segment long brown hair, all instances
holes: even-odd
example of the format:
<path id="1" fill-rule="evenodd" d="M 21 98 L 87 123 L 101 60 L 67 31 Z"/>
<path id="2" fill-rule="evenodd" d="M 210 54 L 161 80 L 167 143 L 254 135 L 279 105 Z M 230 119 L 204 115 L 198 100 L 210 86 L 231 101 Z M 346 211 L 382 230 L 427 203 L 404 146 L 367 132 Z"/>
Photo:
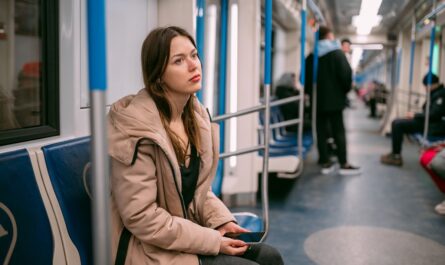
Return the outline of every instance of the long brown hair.
<path id="1" fill-rule="evenodd" d="M 165 72 L 170 54 L 170 48 L 172 39 L 177 36 L 183 36 L 188 38 L 196 48 L 195 42 L 192 36 L 185 30 L 179 27 L 172 26 L 168 27 L 159 27 L 150 32 L 144 41 L 142 48 L 141 56 L 142 70 L 145 88 L 153 99 L 160 113 L 161 120 L 167 133 L 170 138 L 177 158 L 179 163 L 184 164 L 186 156 L 187 148 L 182 146 L 180 138 L 175 132 L 171 130 L 169 126 L 172 116 L 172 109 L 171 104 L 167 98 L 164 89 L 161 84 L 160 79 Z M 194 111 L 193 102 L 195 96 L 191 95 L 183 110 L 182 119 L 186 133 L 189 139 L 189 142 L 195 146 L 197 150 L 200 150 L 200 135 Z"/>

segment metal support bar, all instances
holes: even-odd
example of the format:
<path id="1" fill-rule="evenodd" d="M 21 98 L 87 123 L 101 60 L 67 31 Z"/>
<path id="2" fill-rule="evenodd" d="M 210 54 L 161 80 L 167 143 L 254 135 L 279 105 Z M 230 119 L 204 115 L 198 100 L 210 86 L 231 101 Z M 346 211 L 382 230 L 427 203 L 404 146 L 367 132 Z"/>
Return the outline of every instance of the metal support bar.
<path id="1" fill-rule="evenodd" d="M 269 159 L 269 151 L 270 129 L 269 131 L 270 123 L 270 95 L 271 73 L 271 66 L 272 62 L 271 58 L 272 52 L 272 0 L 266 0 L 265 5 L 265 56 L 264 83 L 264 98 L 266 107 L 264 116 L 265 120 L 264 124 L 265 128 L 264 133 L 265 147 L 264 145 L 263 163 L 262 184 L 262 188 L 261 192 L 262 196 L 263 221 L 264 231 L 265 233 L 261 240 L 262 243 L 267 237 L 269 232 L 269 208 L 268 185 Z"/>
<path id="2" fill-rule="evenodd" d="M 240 155 L 254 152 L 265 149 L 265 145 L 258 145 L 260 146 L 245 148 L 243 148 L 236 151 L 230 152 L 228 152 L 220 154 L 219 158 L 222 159 L 228 158 L 228 157 Z"/>
<path id="3" fill-rule="evenodd" d="M 92 218 L 93 246 L 94 264 L 111 264 L 110 230 L 109 227 L 109 164 L 107 143 L 106 124 L 105 114 L 106 110 L 105 104 L 106 100 L 107 77 L 106 60 L 106 23 L 105 0 L 88 0 L 87 5 L 88 29 L 88 53 L 89 83 L 91 102 L 92 107 L 90 115 L 90 119 L 92 134 L 92 161 L 93 183 Z"/>
<path id="4" fill-rule="evenodd" d="M 197 0 L 196 3 L 197 12 L 196 19 L 196 43 L 200 60 L 203 61 L 205 60 L 204 54 L 204 50 L 205 20 L 205 8 L 206 10 L 205 0 Z M 203 98 L 202 96 L 204 87 L 202 85 L 202 88 L 195 94 L 202 103 Z"/>
<path id="5" fill-rule="evenodd" d="M 298 124 L 302 122 L 302 120 L 298 118 L 299 119 L 293 119 L 277 123 L 274 123 L 270 125 L 270 129 L 274 129 L 291 125 Z"/>
<path id="6" fill-rule="evenodd" d="M 438 14 L 444 10 L 445 8 L 445 3 L 440 3 L 436 8 L 434 3 L 433 6 L 433 10 L 429 13 L 417 23 L 416 28 L 419 30 L 423 25 L 426 20 L 429 20 L 433 18 Z"/>
<path id="7" fill-rule="evenodd" d="M 273 107 L 281 105 L 295 101 L 302 100 L 303 98 L 302 96 L 298 95 L 299 96 L 294 96 L 278 100 L 277 100 L 270 102 L 270 106 Z M 300 91 L 300 93 L 303 92 L 305 91 Z"/>
<path id="8" fill-rule="evenodd" d="M 411 44 L 410 59 L 409 78 L 409 92 L 410 92 L 409 96 L 408 111 L 411 111 L 411 96 L 413 80 L 414 59 L 415 53 L 415 27 L 416 29 L 415 22 L 415 16 L 413 16 L 411 34 Z"/>
<path id="9" fill-rule="evenodd" d="M 317 121 L 316 123 L 317 115 L 317 86 L 318 60 L 318 53 L 319 31 L 319 26 L 317 23 L 316 28 L 316 30 L 314 34 L 314 41 L 313 62 L 313 74 L 312 81 L 313 79 L 312 86 L 312 134 L 314 142 L 317 142 Z"/>
<path id="10" fill-rule="evenodd" d="M 270 125 L 270 129 L 274 129 L 284 127 L 291 125 L 299 124 L 303 121 L 301 119 L 297 118 L 298 119 L 294 119 L 281 122 L 277 123 L 274 123 Z M 264 130 L 264 128 L 265 127 L 261 126 L 256 130 Z"/>
<path id="11" fill-rule="evenodd" d="M 259 105 L 253 107 L 238 111 L 234 113 L 230 113 L 221 115 L 213 118 L 212 120 L 213 122 L 217 122 L 225 120 L 232 118 L 241 116 L 256 112 L 260 110 L 264 110 L 265 109 L 265 105 Z"/>
<path id="12" fill-rule="evenodd" d="M 433 25 L 431 29 L 430 42 L 430 49 L 429 64 L 428 81 L 427 85 L 426 102 L 425 115 L 424 126 L 423 137 L 424 141 L 423 146 L 424 148 L 426 146 L 425 142 L 427 142 L 428 133 L 430 108 L 431 100 L 431 94 L 430 96 L 432 85 L 432 63 L 434 54 L 435 32 L 435 23 L 433 20 Z"/>
<path id="13" fill-rule="evenodd" d="M 249 108 L 235 112 L 222 115 L 215 117 L 211 120 L 214 122 L 217 122 L 225 120 L 232 118 L 241 116 L 256 112 L 262 110 L 266 108 L 266 104 L 261 104 L 263 105 L 259 105 Z M 304 97 L 301 96 L 294 96 L 283 99 L 277 100 L 276 101 L 270 102 L 270 106 L 278 106 L 295 101 L 300 100 Z"/>

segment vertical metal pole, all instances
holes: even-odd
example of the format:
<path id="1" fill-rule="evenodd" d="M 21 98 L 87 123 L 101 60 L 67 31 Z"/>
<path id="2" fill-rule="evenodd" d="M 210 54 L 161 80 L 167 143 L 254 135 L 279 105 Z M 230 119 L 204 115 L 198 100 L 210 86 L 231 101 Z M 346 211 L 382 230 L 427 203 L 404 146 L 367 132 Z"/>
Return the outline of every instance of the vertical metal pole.
<path id="1" fill-rule="evenodd" d="M 300 82 L 303 87 L 303 92 L 301 96 L 299 107 L 299 116 L 300 120 L 298 130 L 298 137 L 297 141 L 298 145 L 298 152 L 299 162 L 298 175 L 303 171 L 303 139 L 302 134 L 303 136 L 304 113 L 304 107 L 305 99 L 304 101 L 305 96 L 304 89 L 306 72 L 305 57 L 306 32 L 306 13 L 307 5 L 306 0 L 303 0 L 302 4 L 301 17 L 301 27 L 300 50 Z"/>
<path id="2" fill-rule="evenodd" d="M 432 84 L 432 65 L 434 53 L 435 33 L 435 22 L 436 21 L 432 20 L 432 25 L 430 39 L 430 47 L 429 66 L 429 70 L 427 80 L 426 102 L 425 115 L 424 125 L 423 140 L 423 147 L 427 146 L 428 138 L 429 117 L 430 109 L 430 95 Z"/>
<path id="3" fill-rule="evenodd" d="M 196 41 L 198 52 L 201 62 L 205 61 L 204 60 L 204 49 L 205 21 L 205 0 L 197 0 L 197 6 L 196 27 Z M 202 98 L 204 86 L 204 82 L 201 83 L 203 84 L 201 88 L 197 93 L 197 97 L 202 103 Z"/>
<path id="4" fill-rule="evenodd" d="M 266 0 L 265 5 L 265 58 L 264 81 L 264 97 L 265 101 L 264 140 L 264 146 L 265 146 L 263 158 L 262 188 L 262 197 L 263 219 L 264 229 L 265 233 L 262 239 L 263 242 L 268 235 L 269 227 L 269 210 L 268 187 L 268 180 L 269 152 L 270 130 L 270 95 L 271 73 L 271 57 L 272 49 L 271 51 L 272 41 L 272 0 Z"/>
<path id="5" fill-rule="evenodd" d="M 226 91 L 227 59 L 227 49 L 228 7 L 228 0 L 221 0 L 220 5 L 220 15 L 221 19 L 220 34 L 219 67 L 219 74 L 218 76 L 219 80 L 218 84 L 219 88 L 218 95 L 218 115 L 226 114 Z M 217 173 L 214 181 L 212 186 L 212 190 L 217 196 L 221 195 L 222 182 L 224 173 L 224 160 L 221 159 L 218 164 Z M 219 152 L 224 154 L 225 146 L 225 123 L 221 121 L 220 126 L 220 148 Z"/>
<path id="6" fill-rule="evenodd" d="M 314 142 L 317 142 L 317 123 L 316 125 L 317 117 L 317 88 L 318 84 L 317 80 L 318 76 L 318 53 L 319 31 L 319 25 L 317 24 L 315 29 L 316 29 L 315 33 L 314 34 L 314 41 L 313 62 L 313 67 L 312 72 L 313 70 L 312 81 L 312 133 Z"/>
<path id="7" fill-rule="evenodd" d="M 304 87 L 305 81 L 305 53 L 306 33 L 306 0 L 302 0 L 301 21 L 301 28 L 300 49 L 300 63 L 301 67 L 300 74 L 300 82 Z"/>
<path id="8" fill-rule="evenodd" d="M 106 126 L 105 117 L 105 96 L 107 84 L 106 69 L 106 33 L 105 0 L 89 0 L 87 8 L 88 24 L 88 45 L 89 79 L 90 95 L 92 108 L 91 113 L 92 147 L 93 194 L 92 205 L 92 220 L 94 264 L 111 264 L 109 225 L 109 167 Z"/>
<path id="9" fill-rule="evenodd" d="M 412 91 L 413 85 L 412 87 L 413 79 L 414 57 L 415 55 L 415 31 L 416 23 L 415 16 L 413 16 L 411 34 L 411 46 L 410 59 L 409 78 L 409 85 L 408 104 L 408 110 L 410 113 L 411 109 Z"/>

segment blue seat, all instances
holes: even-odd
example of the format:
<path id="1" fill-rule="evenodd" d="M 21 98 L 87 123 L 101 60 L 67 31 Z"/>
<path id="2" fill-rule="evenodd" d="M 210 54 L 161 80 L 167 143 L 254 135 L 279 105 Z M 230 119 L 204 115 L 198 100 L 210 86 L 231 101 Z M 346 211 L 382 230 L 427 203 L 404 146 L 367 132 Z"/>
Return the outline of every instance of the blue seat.
<path id="1" fill-rule="evenodd" d="M 20 265 L 23 264 L 35 264 L 40 265 L 56 264 L 54 257 L 58 253 L 55 237 L 59 234 L 53 231 L 56 226 L 51 210 L 47 211 L 45 206 L 50 207 L 39 175 L 35 175 L 29 154 L 27 150 L 23 149 L 15 151 L 0 154 L 0 264 Z M 9 263 L 4 261 L 8 259 Z M 40 174 L 37 170 L 36 174 Z"/>
<path id="2" fill-rule="evenodd" d="M 286 132 L 283 126 L 282 128 L 276 128 L 271 131 L 271 137 L 269 142 L 270 148 L 270 157 L 291 156 L 298 156 L 298 147 L 297 134 Z M 303 147 L 303 158 L 305 158 L 307 154 L 310 150 L 312 146 L 313 142 L 312 136 L 311 132 L 303 132 L 303 139 L 302 143 Z M 277 107 L 271 107 L 271 116 L 270 120 L 271 124 L 280 122 L 284 121 L 284 119 L 279 108 Z M 260 113 L 259 117 L 261 125 L 264 125 L 264 114 Z M 263 137 L 263 133 L 259 130 L 259 142 Z M 259 150 L 259 155 L 262 156 L 263 152 Z"/>
<path id="3" fill-rule="evenodd" d="M 263 222 L 261 218 L 256 215 L 252 213 L 246 212 L 242 212 L 238 213 L 233 214 L 237 221 L 240 226 L 254 232 L 263 231 L 264 231 L 263 226 Z"/>
<path id="4" fill-rule="evenodd" d="M 429 135 L 426 140 L 426 145 L 428 146 L 433 144 L 439 142 L 445 141 L 445 136 L 433 136 Z M 423 136 L 424 135 L 420 133 L 416 133 L 415 132 L 414 137 L 418 142 L 418 143 L 422 144 L 424 140 Z"/>
<path id="5" fill-rule="evenodd" d="M 54 192 L 61 210 L 68 234 L 80 256 L 81 264 L 85 265 L 93 263 L 92 250 L 91 213 L 91 200 L 88 194 L 88 181 L 84 175 L 88 170 L 90 163 L 90 137 L 85 137 L 49 145 L 42 147 L 45 163 Z"/>

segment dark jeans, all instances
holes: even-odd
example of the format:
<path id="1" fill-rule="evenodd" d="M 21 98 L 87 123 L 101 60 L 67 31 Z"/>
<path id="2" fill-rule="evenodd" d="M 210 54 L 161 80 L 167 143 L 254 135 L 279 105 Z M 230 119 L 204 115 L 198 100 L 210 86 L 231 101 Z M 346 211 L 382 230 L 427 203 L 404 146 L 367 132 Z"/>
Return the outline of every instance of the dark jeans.
<path id="1" fill-rule="evenodd" d="M 423 132 L 424 127 L 424 123 L 421 121 L 414 119 L 395 119 L 392 123 L 392 128 L 391 132 L 392 140 L 392 153 L 395 154 L 401 154 L 403 138 L 404 134 L 419 133 Z"/>
<path id="2" fill-rule="evenodd" d="M 375 98 L 371 98 L 369 101 L 370 111 L 370 117 L 377 117 L 377 102 Z"/>
<path id="3" fill-rule="evenodd" d="M 319 163 L 322 164 L 329 162 L 329 155 L 327 139 L 330 137 L 333 137 L 337 148 L 337 155 L 339 163 L 343 165 L 343 164 L 347 163 L 346 138 L 343 120 L 343 115 L 342 111 L 334 111 L 330 112 L 321 112 L 317 113 L 317 144 L 319 155 Z"/>
<path id="4" fill-rule="evenodd" d="M 280 254 L 276 249 L 270 246 L 262 243 L 249 246 L 249 249 L 241 256 L 232 256 L 228 255 L 220 254 L 216 256 L 199 256 L 202 265 L 283 265 L 284 263 Z"/>

